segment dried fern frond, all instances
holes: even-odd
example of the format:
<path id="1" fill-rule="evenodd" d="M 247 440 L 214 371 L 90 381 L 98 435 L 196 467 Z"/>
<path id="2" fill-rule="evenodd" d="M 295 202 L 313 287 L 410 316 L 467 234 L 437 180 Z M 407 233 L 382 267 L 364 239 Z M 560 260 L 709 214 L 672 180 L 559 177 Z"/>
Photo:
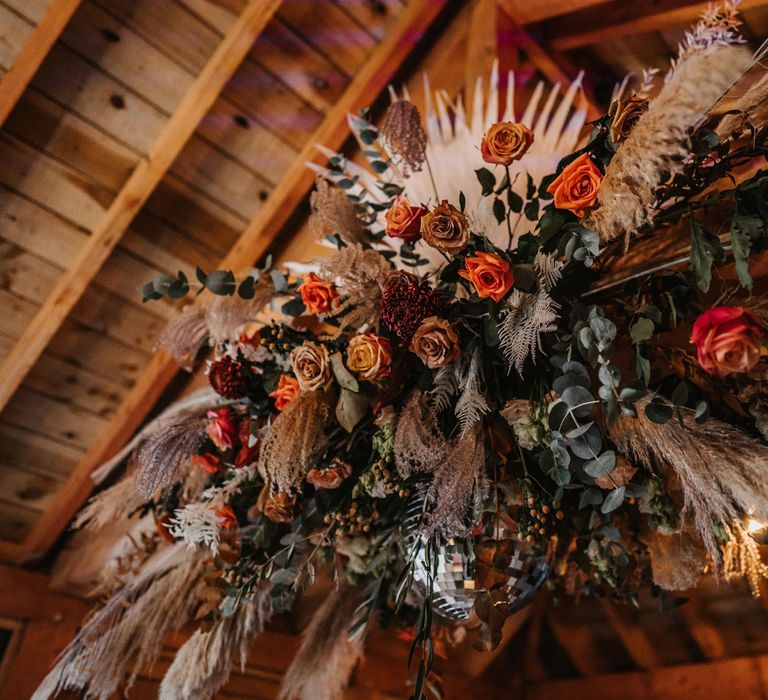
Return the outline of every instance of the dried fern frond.
<path id="1" fill-rule="evenodd" d="M 327 444 L 326 429 L 332 417 L 335 403 L 335 395 L 332 390 L 301 392 L 272 422 L 261 448 L 258 470 L 267 482 L 282 491 L 292 492 L 298 485 Z"/>
<path id="2" fill-rule="evenodd" d="M 505 357 L 508 373 L 514 368 L 522 377 L 523 366 L 529 354 L 535 363 L 537 354 L 541 349 L 541 339 L 543 334 L 557 330 L 557 323 L 559 316 L 559 305 L 550 295 L 545 286 L 540 286 L 538 290 L 532 294 L 514 289 L 506 301 L 501 320 L 498 325 L 499 345 Z"/>
<path id="3" fill-rule="evenodd" d="M 239 656 L 241 670 L 245 665 L 249 649 L 253 641 L 262 631 L 273 614 L 269 586 L 263 586 L 257 590 L 254 600 L 244 600 L 234 615 L 219 619 L 209 631 L 198 629 L 177 652 L 171 665 L 163 678 L 157 700 L 210 700 L 228 680 L 235 657 Z"/>
<path id="4" fill-rule="evenodd" d="M 608 166 L 599 190 L 597 206 L 584 221 L 585 226 L 596 231 L 604 243 L 624 235 L 627 241 L 637 230 L 651 222 L 656 189 L 669 174 L 679 171 L 681 159 L 690 151 L 689 132 L 721 98 L 727 89 L 740 77 L 750 61 L 747 50 L 729 46 L 716 46 L 694 53 L 678 64 L 672 76 L 641 117 Z"/>
<path id="5" fill-rule="evenodd" d="M 179 314 L 168 322 L 158 338 L 158 346 L 165 347 L 184 370 L 191 371 L 193 362 L 198 353 L 208 338 L 209 334 L 205 311 L 195 306 L 188 306 Z"/>
<path id="6" fill-rule="evenodd" d="M 481 362 L 482 356 L 479 348 L 475 348 L 468 368 L 461 378 L 460 383 L 461 394 L 456 404 L 455 413 L 459 421 L 462 437 L 481 420 L 482 416 L 489 412 L 490 408 L 482 389 L 483 380 Z"/>
<path id="7" fill-rule="evenodd" d="M 446 537 L 465 537 L 481 515 L 488 492 L 488 482 L 485 470 L 485 447 L 481 431 L 476 425 L 461 435 L 437 471 L 427 493 L 428 501 L 434 505 L 427 519 L 427 532 L 438 531 Z"/>
<path id="8" fill-rule="evenodd" d="M 279 696 L 279 700 L 341 700 L 355 666 L 363 654 L 362 638 L 350 642 L 349 633 L 355 612 L 362 599 L 361 590 L 341 582 L 338 588 L 330 593 L 313 617 L 303 634 L 301 646 L 285 674 Z"/>
<path id="9" fill-rule="evenodd" d="M 559 259 L 555 253 L 546 254 L 539 249 L 534 258 L 533 264 L 537 275 L 539 286 L 547 292 L 551 292 L 560 280 L 565 266 L 565 262 Z"/>
<path id="10" fill-rule="evenodd" d="M 401 169 L 406 174 L 419 171 L 426 159 L 427 135 L 422 124 L 421 116 L 417 107 L 408 100 L 401 99 L 393 102 L 386 111 L 380 130 L 381 136 L 388 151 Z"/>
<path id="11" fill-rule="evenodd" d="M 450 364 L 440 368 L 435 375 L 432 388 L 428 392 L 430 402 L 437 413 L 441 413 L 449 407 L 451 398 L 455 395 L 458 390 L 459 376 L 459 357 L 457 360 Z"/>
<path id="12" fill-rule="evenodd" d="M 160 655 L 166 637 L 192 620 L 202 594 L 203 572 L 208 563 L 208 557 L 190 554 L 180 543 L 161 552 L 143 568 L 137 577 L 117 592 L 104 607 L 91 616 L 62 654 L 56 665 L 32 696 L 33 700 L 46 700 L 54 694 L 68 690 L 81 692 L 84 699 L 108 700 L 128 677 L 128 688 L 140 670 L 152 664 Z"/>
<path id="13" fill-rule="evenodd" d="M 136 475 L 136 487 L 145 498 L 149 498 L 159 489 L 168 487 L 177 480 L 182 466 L 188 462 L 189 458 L 205 435 L 206 420 L 199 417 L 191 416 L 166 426 L 151 434 L 137 452 L 138 469 Z"/>
<path id="14" fill-rule="evenodd" d="M 394 449 L 395 463 L 399 474 L 405 479 L 418 473 L 432 473 L 445 458 L 451 447 L 438 425 L 435 412 L 419 391 L 415 390 L 409 396 L 400 413 L 394 437 Z"/>
<path id="15" fill-rule="evenodd" d="M 644 409 L 648 398 L 637 403 L 638 414 L 636 418 L 622 416 L 609 430 L 611 438 L 624 455 L 638 460 L 651 469 L 656 465 L 679 482 L 683 496 L 683 517 L 690 516 L 694 527 L 713 559 L 717 559 L 719 551 L 715 535 L 715 526 L 732 523 L 745 513 L 754 513 L 756 518 L 768 521 L 768 482 L 765 478 L 765 466 L 768 462 L 768 446 L 739 429 L 715 419 L 711 419 L 700 425 L 689 417 L 684 419 L 684 427 L 674 420 L 664 424 L 655 423 L 646 417 Z"/>
<path id="16" fill-rule="evenodd" d="M 366 232 L 365 225 L 358 215 L 354 204 L 347 197 L 344 191 L 322 176 L 318 174 L 315 179 L 315 188 L 310 197 L 312 212 L 309 218 L 309 229 L 318 240 L 322 240 L 336 233 L 349 245 L 362 242 L 365 238 Z"/>

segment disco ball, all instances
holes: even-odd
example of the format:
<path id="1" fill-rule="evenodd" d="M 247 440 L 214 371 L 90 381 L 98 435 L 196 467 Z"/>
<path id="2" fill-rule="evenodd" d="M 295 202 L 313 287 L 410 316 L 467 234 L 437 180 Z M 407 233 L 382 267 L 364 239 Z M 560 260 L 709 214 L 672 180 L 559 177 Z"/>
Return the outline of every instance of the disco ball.
<path id="1" fill-rule="evenodd" d="M 433 581 L 432 608 L 435 613 L 449 621 L 465 621 L 474 603 L 474 598 L 482 589 L 476 589 L 473 574 L 473 557 L 469 543 L 462 539 L 449 539 L 439 542 L 436 551 L 436 574 Z M 522 545 L 515 540 L 511 561 L 507 570 L 508 580 L 506 587 L 511 613 L 524 607 L 531 602 L 548 575 L 548 565 L 544 557 L 530 558 Z M 404 514 L 402 543 L 405 557 L 417 547 L 413 576 L 413 593 L 422 600 L 427 596 L 429 573 L 423 557 L 426 539 L 421 530 L 423 512 L 424 490 L 411 496 Z"/>

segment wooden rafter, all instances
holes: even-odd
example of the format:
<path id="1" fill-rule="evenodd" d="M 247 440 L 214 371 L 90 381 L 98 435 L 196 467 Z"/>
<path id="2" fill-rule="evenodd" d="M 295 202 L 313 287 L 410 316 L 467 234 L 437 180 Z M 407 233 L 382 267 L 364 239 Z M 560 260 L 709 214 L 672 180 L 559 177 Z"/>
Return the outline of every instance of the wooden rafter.
<path id="1" fill-rule="evenodd" d="M 550 47 L 546 47 L 527 29 L 516 21 L 515 3 L 511 0 L 497 0 L 499 6 L 506 15 L 510 24 L 513 34 L 512 41 L 525 52 L 532 65 L 536 67 L 552 84 L 569 85 L 574 79 L 578 72 L 567 57 Z M 589 86 L 585 85 L 583 92 L 589 119 L 599 116 L 603 111 L 595 101 L 593 97 Z"/>
<path id="2" fill-rule="evenodd" d="M 75 260 L 63 274 L 52 292 L 40 308 L 14 347 L 0 367 L 0 410 L 4 408 L 99 271 L 137 214 L 169 169 L 280 5 L 280 0 L 251 0 L 184 97 L 152 145 L 146 157 L 141 159 L 120 191 L 91 233 Z"/>
<path id="3" fill-rule="evenodd" d="M 262 256 L 291 214 L 309 193 L 314 181 L 314 173 L 306 167 L 306 162 L 318 158 L 316 144 L 323 144 L 331 148 L 340 148 L 349 135 L 347 116 L 349 112 L 372 103 L 386 87 L 448 0 L 412 0 L 403 10 L 398 20 L 372 53 L 310 138 L 282 179 L 221 264 L 226 269 L 238 269 L 252 264 Z M 117 411 L 108 427 L 69 476 L 53 503 L 40 518 L 21 545 L 0 545 L 0 556 L 6 559 L 19 560 L 35 558 L 45 553 L 56 540 L 92 489 L 91 472 L 119 449 L 139 426 L 178 371 L 178 366 L 168 354 L 161 350 L 156 353 Z"/>
<path id="4" fill-rule="evenodd" d="M 645 631 L 633 616 L 633 612 L 627 606 L 618 604 L 606 599 L 602 599 L 602 608 L 614 631 L 621 641 L 627 652 L 637 666 L 645 670 L 656 668 L 662 664 L 657 650 L 653 645 Z"/>
<path id="5" fill-rule="evenodd" d="M 677 609 L 685 622 L 687 628 L 700 650 L 703 656 L 708 660 L 720 659 L 726 656 L 726 645 L 722 635 L 706 610 L 703 602 L 694 594 L 687 603 L 678 607 Z"/>
<path id="6" fill-rule="evenodd" d="M 68 22 L 80 4 L 81 0 L 52 0 L 44 16 L 32 32 L 10 68 L 0 83 L 0 127 L 4 122 L 19 100 L 50 50 L 66 26 Z"/>

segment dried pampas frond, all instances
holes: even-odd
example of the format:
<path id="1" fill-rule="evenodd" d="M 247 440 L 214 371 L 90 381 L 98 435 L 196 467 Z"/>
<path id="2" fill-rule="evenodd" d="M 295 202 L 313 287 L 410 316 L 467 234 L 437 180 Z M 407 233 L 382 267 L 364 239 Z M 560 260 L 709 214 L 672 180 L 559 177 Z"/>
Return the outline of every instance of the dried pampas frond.
<path id="1" fill-rule="evenodd" d="M 178 651 L 160 686 L 158 700 L 210 700 L 229 679 L 235 656 L 239 655 L 240 667 L 244 669 L 250 647 L 254 639 L 261 633 L 272 614 L 272 607 L 269 586 L 263 586 L 257 592 L 254 600 L 244 600 L 234 615 L 218 620 L 209 631 L 198 629 Z"/>
<path id="2" fill-rule="evenodd" d="M 268 483 L 282 491 L 291 492 L 300 484 L 307 471 L 312 467 L 315 460 L 325 448 L 327 441 L 325 431 L 334 413 L 335 395 L 332 389 L 302 392 L 273 420 L 262 445 L 259 458 L 258 471 Z"/>
<path id="3" fill-rule="evenodd" d="M 34 694 L 31 700 L 46 700 L 54 694 L 68 690 L 81 692 L 84 699 L 108 700 L 127 677 L 129 688 L 139 670 L 153 663 L 159 655 L 168 634 L 179 629 L 192 620 L 202 594 L 203 571 L 209 559 L 203 556 L 190 556 L 183 545 L 176 545 L 161 552 L 143 568 L 137 577 L 117 592 L 102 609 L 91 616 L 61 656 L 59 661 Z"/>
<path id="4" fill-rule="evenodd" d="M 683 516 L 691 515 L 694 527 L 713 559 L 717 558 L 719 550 L 714 531 L 716 525 L 733 523 L 743 513 L 754 513 L 756 518 L 768 521 L 768 483 L 765 478 L 765 465 L 768 461 L 768 446 L 731 425 L 712 418 L 702 425 L 685 416 L 684 427 L 674 420 L 660 425 L 647 418 L 644 409 L 649 399 L 644 399 L 637 403 L 638 414 L 636 418 L 622 416 L 609 430 L 611 438 L 624 455 L 638 460 L 651 470 L 655 464 L 678 480 L 683 494 Z"/>
<path id="5" fill-rule="evenodd" d="M 406 479 L 418 473 L 431 473 L 443 462 L 451 448 L 450 444 L 446 439 L 438 425 L 436 413 L 424 398 L 420 391 L 416 390 L 411 393 L 399 415 L 394 438 L 394 449 L 395 463 L 401 478 Z"/>
<path id="6" fill-rule="evenodd" d="M 187 306 L 182 312 L 168 322 L 158 338 L 158 346 L 163 347 L 170 353 L 183 369 L 191 371 L 194 359 L 208 338 L 209 334 L 205 311 L 195 306 Z"/>
<path id="7" fill-rule="evenodd" d="M 393 102 L 385 113 L 380 130 L 381 136 L 388 151 L 396 163 L 406 175 L 421 170 L 422 166 L 426 159 L 427 137 L 418 108 L 411 101 L 400 99 Z"/>
<path id="8" fill-rule="evenodd" d="M 121 480 L 90 498 L 86 504 L 75 517 L 71 525 L 72 529 L 84 528 L 91 531 L 95 531 L 124 518 L 144 504 L 146 500 L 136 489 L 133 478 L 128 477 Z"/>
<path id="9" fill-rule="evenodd" d="M 363 241 L 367 232 L 363 221 L 359 218 L 354 204 L 347 197 L 342 189 L 334 185 L 329 180 L 318 174 L 315 179 L 315 188 L 310 198 L 312 212 L 309 218 L 309 229 L 318 240 L 322 240 L 336 233 L 349 245 Z"/>
<path id="10" fill-rule="evenodd" d="M 627 241 L 639 229 L 651 222 L 656 189 L 669 174 L 679 170 L 681 160 L 689 151 L 689 130 L 697 124 L 741 75 L 750 62 L 749 53 L 744 49 L 728 46 L 716 46 L 694 53 L 678 64 L 672 77 L 652 102 L 647 112 L 640 117 L 636 125 L 607 168 L 599 190 L 597 206 L 584 221 L 584 225 L 596 231 L 604 243 L 624 235 Z"/>
<path id="11" fill-rule="evenodd" d="M 434 505 L 427 519 L 427 532 L 438 531 L 446 537 L 461 537 L 467 535 L 481 515 L 488 493 L 488 484 L 485 468 L 485 444 L 479 429 L 474 427 L 459 437 L 452 449 L 438 469 L 427 493 L 428 501 Z"/>
<path id="12" fill-rule="evenodd" d="M 761 597 L 760 585 L 762 580 L 768 578 L 768 566 L 763 562 L 759 546 L 755 540 L 739 521 L 735 522 L 725 528 L 729 539 L 723 549 L 722 568 L 726 581 L 742 578 L 746 578 L 752 595 L 757 598 Z"/>
<path id="13" fill-rule="evenodd" d="M 262 274 L 254 286 L 254 296 L 250 299 L 245 299 L 236 294 L 229 296 L 223 296 L 210 294 L 205 296 L 206 316 L 206 321 L 209 331 L 211 345 L 218 347 L 222 346 L 233 338 L 237 338 L 239 330 L 243 325 L 256 319 L 259 312 L 273 297 L 276 292 L 270 275 Z"/>
<path id="14" fill-rule="evenodd" d="M 759 130 L 768 123 L 768 74 L 766 74 L 733 103 L 731 110 L 739 111 L 737 114 L 731 113 L 725 115 L 714 130 L 721 139 L 729 138 L 735 130 L 741 126 L 745 118 L 755 130 Z M 751 132 L 747 131 L 743 138 L 751 138 Z"/>
<path id="15" fill-rule="evenodd" d="M 461 378 L 459 383 L 461 394 L 455 406 L 455 413 L 459 421 L 462 436 L 466 435 L 482 418 L 491 409 L 482 390 L 482 370 L 481 363 L 482 357 L 478 346 L 474 351 L 468 368 Z"/>
<path id="16" fill-rule="evenodd" d="M 279 695 L 279 700 L 341 700 L 356 665 L 363 653 L 363 639 L 350 641 L 349 634 L 355 612 L 362 599 L 361 590 L 342 582 L 326 599 L 314 615 L 304 633 L 301 645 L 285 675 Z"/>
<path id="17" fill-rule="evenodd" d="M 695 587 L 705 571 L 709 558 L 699 539 L 685 530 L 681 532 L 668 535 L 654 532 L 646 539 L 650 560 L 652 577 L 655 584 L 666 591 L 682 591 Z"/>
<path id="18" fill-rule="evenodd" d="M 178 479 L 180 471 L 205 435 L 207 419 L 191 416 L 166 426 L 151 434 L 138 450 L 137 459 L 139 467 L 136 476 L 136 488 L 147 499 L 160 489 L 168 487 Z"/>
<path id="19" fill-rule="evenodd" d="M 392 271 L 392 264 L 376 250 L 365 249 L 359 243 L 342 248 L 332 255 L 316 261 L 319 277 L 333 282 L 341 296 L 341 304 L 326 316 L 336 318 L 340 324 L 337 335 L 347 329 L 358 329 L 364 324 L 374 328 L 378 323 L 380 302 L 385 281 Z"/>

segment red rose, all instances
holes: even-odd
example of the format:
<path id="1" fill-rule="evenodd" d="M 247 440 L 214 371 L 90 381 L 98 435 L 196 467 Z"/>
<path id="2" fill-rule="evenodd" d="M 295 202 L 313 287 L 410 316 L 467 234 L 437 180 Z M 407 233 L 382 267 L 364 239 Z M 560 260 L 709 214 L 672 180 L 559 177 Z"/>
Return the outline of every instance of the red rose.
<path id="1" fill-rule="evenodd" d="M 219 456 L 212 453 L 206 453 L 204 454 L 196 454 L 191 457 L 191 462 L 196 466 L 203 469 L 210 474 L 214 474 L 218 473 L 221 467 L 221 459 Z"/>
<path id="2" fill-rule="evenodd" d="M 240 444 L 240 448 L 235 459 L 234 464 L 234 468 L 241 468 L 253 464 L 257 460 L 260 446 L 258 440 L 253 443 L 255 444 L 249 446 L 251 435 L 251 419 L 247 416 L 243 416 L 238 423 L 238 436 Z"/>
<path id="3" fill-rule="evenodd" d="M 237 431 L 232 410 L 228 407 L 224 407 L 217 409 L 208 411 L 207 416 L 210 422 L 207 428 L 207 433 L 216 446 L 221 450 L 229 449 L 233 447 Z"/>
<path id="4" fill-rule="evenodd" d="M 763 325 L 755 315 L 743 307 L 720 306 L 707 310 L 697 318 L 693 326 L 690 342 L 696 346 L 698 364 L 708 373 L 723 377 L 731 373 L 746 373 L 752 370 L 759 361 L 764 330 Z"/>
<path id="5" fill-rule="evenodd" d="M 395 199 L 391 207 L 385 215 L 387 235 L 409 241 L 417 239 L 420 235 L 421 219 L 426 212 L 425 208 L 418 206 L 411 206 L 406 197 L 399 195 Z"/>

